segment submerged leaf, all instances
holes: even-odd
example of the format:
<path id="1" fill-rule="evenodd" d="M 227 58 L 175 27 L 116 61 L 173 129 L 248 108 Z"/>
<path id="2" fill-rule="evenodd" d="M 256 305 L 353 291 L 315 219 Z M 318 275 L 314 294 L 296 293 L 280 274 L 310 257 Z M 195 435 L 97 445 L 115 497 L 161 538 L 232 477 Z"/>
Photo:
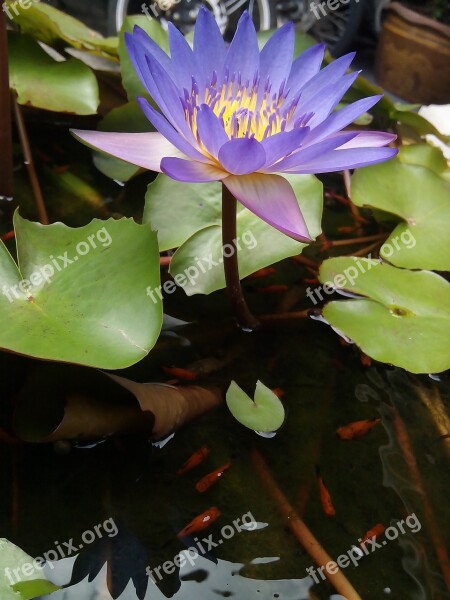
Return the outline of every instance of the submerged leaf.
<path id="1" fill-rule="evenodd" d="M 277 396 L 267 387 L 258 380 L 256 387 L 254 401 L 232 380 L 226 395 L 226 401 L 229 409 L 235 419 L 248 428 L 258 432 L 272 432 L 278 430 L 284 422 L 285 417 L 285 413 L 283 405 Z"/>

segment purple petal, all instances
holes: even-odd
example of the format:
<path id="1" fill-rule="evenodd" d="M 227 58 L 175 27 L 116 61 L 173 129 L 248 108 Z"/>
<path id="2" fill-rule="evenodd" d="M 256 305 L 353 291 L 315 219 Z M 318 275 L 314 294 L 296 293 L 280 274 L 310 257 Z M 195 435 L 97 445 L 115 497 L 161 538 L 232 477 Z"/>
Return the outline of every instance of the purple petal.
<path id="1" fill-rule="evenodd" d="M 299 106 L 304 105 L 312 98 L 318 94 L 325 93 L 325 88 L 331 89 L 334 85 L 345 73 L 349 67 L 356 53 L 352 52 L 339 58 L 328 65 L 308 81 L 302 90 L 301 100 Z"/>
<path id="2" fill-rule="evenodd" d="M 334 150 L 314 160 L 303 165 L 297 169 L 290 169 L 289 173 L 303 173 L 303 174 L 332 172 L 347 169 L 353 169 L 383 162 L 397 155 L 399 149 L 389 148 L 357 148 L 355 149 L 342 149 Z"/>
<path id="3" fill-rule="evenodd" d="M 326 137 L 342 129 L 354 121 L 354 120 L 374 106 L 382 97 L 381 95 L 377 95 L 359 100 L 354 103 L 347 106 L 332 114 L 318 126 L 312 129 L 305 143 L 309 143 L 310 139 L 315 142 L 320 141 Z"/>
<path id="4" fill-rule="evenodd" d="M 296 170 L 300 168 L 306 163 L 308 163 L 321 156 L 335 149 L 354 138 L 358 134 L 355 132 L 343 132 L 333 137 L 325 140 L 316 144 L 311 145 L 306 148 L 302 148 L 297 152 L 293 154 L 276 165 L 277 170 L 280 172 L 300 172 Z"/>
<path id="5" fill-rule="evenodd" d="M 263 48 L 260 55 L 260 85 L 263 91 L 268 76 L 274 92 L 278 90 L 283 82 L 287 82 L 291 68 L 294 49 L 294 26 L 292 22 L 287 22 L 271 36 Z"/>
<path id="6" fill-rule="evenodd" d="M 339 145 L 339 150 L 343 149 L 358 148 L 373 148 L 386 146 L 395 140 L 398 137 L 394 134 L 376 131 L 364 131 L 359 133 L 351 140 L 340 146 Z"/>
<path id="7" fill-rule="evenodd" d="M 265 164 L 266 160 L 266 155 L 262 144 L 253 138 L 235 138 L 225 143 L 220 149 L 218 155 L 218 159 L 222 166 L 230 173 L 234 175 L 243 175 L 255 172 Z"/>
<path id="8" fill-rule="evenodd" d="M 249 175 L 239 176 L 229 176 L 223 182 L 240 203 L 267 223 L 287 235 L 301 242 L 310 242 L 311 238 L 297 202 L 293 189 L 286 179 L 278 175 L 269 175 L 254 173 Z"/>
<path id="9" fill-rule="evenodd" d="M 247 11 L 245 11 L 239 20 L 236 32 L 228 49 L 224 65 L 223 76 L 236 74 L 240 73 L 244 85 L 248 80 L 251 84 L 255 75 L 259 69 L 259 51 L 256 33 L 254 25 Z"/>
<path id="10" fill-rule="evenodd" d="M 201 68 L 205 76 L 205 81 L 210 80 L 214 70 L 217 74 L 222 72 L 226 54 L 225 43 L 212 13 L 203 6 L 202 6 L 199 11 L 195 27 L 194 38 L 194 54 L 196 58 L 198 68 Z"/>
<path id="11" fill-rule="evenodd" d="M 221 122 L 208 105 L 203 104 L 200 108 L 197 114 L 197 127 L 200 140 L 210 154 L 216 158 L 217 158 L 221 147 L 229 141 L 228 135 L 226 133 Z"/>
<path id="12" fill-rule="evenodd" d="M 200 183 L 220 180 L 227 176 L 225 172 L 212 165 L 202 163 L 195 161 L 185 160 L 177 158 L 164 158 L 161 162 L 161 169 L 163 173 L 178 181 Z"/>
<path id="13" fill-rule="evenodd" d="M 71 132 L 75 137 L 95 150 L 99 150 L 122 160 L 153 171 L 161 172 L 161 160 L 165 157 L 185 157 L 185 155 L 181 152 L 164 137 L 159 132 L 141 133 L 116 133 L 93 131 L 71 130 Z"/>
<path id="14" fill-rule="evenodd" d="M 324 90 L 312 98 L 302 108 L 302 112 L 315 112 L 308 124 L 311 128 L 318 125 L 326 118 L 327 118 L 340 101 L 346 92 L 351 86 L 359 75 L 358 71 L 350 74 L 343 76 L 337 83 L 333 85 L 332 89 Z"/>
<path id="15" fill-rule="evenodd" d="M 192 131 L 186 121 L 185 113 L 180 98 L 179 92 L 174 83 L 164 71 L 159 63 L 150 56 L 146 56 L 147 61 L 154 85 L 161 99 L 158 105 L 166 117 L 183 136 L 195 146 L 197 143 Z"/>
<path id="16" fill-rule="evenodd" d="M 190 91 L 192 87 L 192 77 L 196 78 L 197 73 L 196 62 L 192 51 L 186 39 L 176 27 L 170 21 L 168 26 L 170 50 L 175 81 L 177 86 L 182 89 L 184 88 Z"/>
<path id="17" fill-rule="evenodd" d="M 152 125 L 174 145 L 182 152 L 191 158 L 202 162 L 208 162 L 208 159 L 198 151 L 198 145 L 196 142 L 195 147 L 177 132 L 161 113 L 155 110 L 153 106 L 144 98 L 137 98 L 140 107 Z"/>
<path id="18" fill-rule="evenodd" d="M 302 142 L 305 137 L 309 132 L 309 127 L 298 128 L 288 132 L 281 132 L 267 138 L 261 142 L 266 154 L 266 162 L 263 169 L 266 170 L 275 163 L 286 157 L 293 152 L 299 149 Z"/>
<path id="19" fill-rule="evenodd" d="M 133 29 L 133 34 L 125 33 L 125 43 L 131 60 L 133 61 L 133 55 L 135 51 L 135 43 L 139 44 L 146 52 L 154 57 L 172 77 L 172 66 L 170 58 L 154 40 L 142 29 L 139 26 L 135 25 Z"/>
<path id="20" fill-rule="evenodd" d="M 293 62 L 288 81 L 287 87 L 291 89 L 293 95 L 318 73 L 322 64 L 325 50 L 325 44 L 317 44 L 301 53 Z"/>

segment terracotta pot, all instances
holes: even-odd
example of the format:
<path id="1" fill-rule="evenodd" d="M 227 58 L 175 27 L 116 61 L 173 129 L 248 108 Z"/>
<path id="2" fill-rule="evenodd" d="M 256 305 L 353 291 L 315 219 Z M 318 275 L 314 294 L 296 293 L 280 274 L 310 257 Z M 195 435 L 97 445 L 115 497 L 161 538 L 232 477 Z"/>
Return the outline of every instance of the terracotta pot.
<path id="1" fill-rule="evenodd" d="M 387 6 L 388 14 L 384 22 L 377 49 L 375 69 L 376 79 L 385 89 L 410 102 L 425 104 L 450 104 L 450 27 L 420 14 L 394 1 Z"/>

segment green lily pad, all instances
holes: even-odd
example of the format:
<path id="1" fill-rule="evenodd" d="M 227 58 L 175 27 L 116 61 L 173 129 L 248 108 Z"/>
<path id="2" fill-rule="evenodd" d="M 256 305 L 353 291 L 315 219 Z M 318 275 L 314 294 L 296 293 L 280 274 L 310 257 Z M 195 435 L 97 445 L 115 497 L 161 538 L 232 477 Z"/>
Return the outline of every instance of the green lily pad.
<path id="1" fill-rule="evenodd" d="M 74 58 L 59 62 L 50 57 L 37 42 L 28 36 L 9 31 L 8 35 L 10 86 L 17 94 L 19 104 L 26 105 L 57 112 L 63 112 L 83 115 L 96 114 L 99 103 L 99 92 L 97 80 L 90 68 L 81 61 Z"/>
<path id="2" fill-rule="evenodd" d="M 125 104 L 110 111 L 99 124 L 98 128 L 100 131 L 121 132 L 141 132 L 154 131 L 154 129 L 140 108 L 136 99 Z M 122 181 L 128 181 L 142 169 L 136 166 L 119 159 L 113 157 L 104 153 L 93 151 L 94 163 L 103 174 L 112 179 Z"/>
<path id="3" fill-rule="evenodd" d="M 135 25 L 137 25 L 149 34 L 152 39 L 166 52 L 169 53 L 168 34 L 155 19 L 150 19 L 143 15 L 135 15 L 125 18 L 119 37 L 119 51 L 120 65 L 123 85 L 127 93 L 129 100 L 133 100 L 139 96 L 149 97 L 148 93 L 142 84 L 130 60 L 125 43 L 124 36 L 126 32 L 131 33 Z"/>
<path id="4" fill-rule="evenodd" d="M 0 307 L 3 317 L 3 323 L 0 333 L 0 347 L 18 353 L 44 359 L 57 360 L 110 369 L 124 368 L 142 359 L 154 345 L 159 334 L 162 321 L 161 302 L 150 302 L 146 294 L 146 287 L 156 288 L 159 284 L 159 256 L 156 235 L 147 225 L 139 225 L 130 219 L 100 221 L 95 219 L 87 226 L 75 229 L 60 223 L 44 226 L 24 219 L 16 212 L 14 219 L 19 267 L 15 263 L 4 245 L 0 243 Z"/>
<path id="5" fill-rule="evenodd" d="M 404 220 L 394 230 L 381 249 L 380 255 L 393 264 L 401 267 L 440 270 L 450 270 L 450 247 L 448 243 L 448 223 L 450 219 L 450 183 L 434 171 L 440 166 L 438 161 L 428 153 L 416 150 L 410 151 L 400 152 L 400 157 L 381 164 L 357 170 L 352 179 L 352 201 L 359 206 L 367 206 L 397 215 Z M 428 166 L 432 164 L 434 170 L 418 164 L 408 164 L 412 159 L 416 162 L 420 159 Z"/>
<path id="6" fill-rule="evenodd" d="M 414 144 L 403 146 L 398 155 L 399 160 L 403 163 L 408 164 L 413 164 L 425 167 L 433 171 L 438 174 L 444 174 L 449 171 L 446 159 L 440 149 L 423 142 L 422 144 Z"/>
<path id="7" fill-rule="evenodd" d="M 427 373 L 444 371 L 450 367 L 450 283 L 433 272 L 403 270 L 375 260 L 340 257 L 323 261 L 318 279 L 323 283 L 335 282 L 335 286 L 365 297 L 343 301 L 332 301 L 325 306 L 323 314 L 330 325 L 352 339 L 366 354 L 379 361 L 396 365 L 414 373 Z"/>
<path id="8" fill-rule="evenodd" d="M 226 396 L 227 405 L 234 418 L 246 427 L 258 432 L 273 432 L 279 429 L 283 423 L 285 418 L 285 413 L 283 405 L 277 396 L 267 387 L 258 380 L 256 386 L 254 402 L 233 380 L 228 389 Z"/>
<path id="9" fill-rule="evenodd" d="M 28 34 L 34 38 L 51 46 L 63 48 L 68 45 L 75 48 L 106 56 L 117 57 L 118 37 L 105 38 L 99 33 L 91 29 L 75 18 L 45 3 L 34 0 L 30 0 L 28 7 L 23 6 L 16 0 L 6 0 L 7 13 L 20 28 L 22 32 Z"/>
<path id="10" fill-rule="evenodd" d="M 4 538 L 0 538 L 0 590 L 2 600 L 32 600 L 36 597 L 53 593 L 61 588 L 48 581 L 45 577 L 39 561 L 37 562 L 18 547 Z"/>
<path id="11" fill-rule="evenodd" d="M 170 267 L 171 274 L 188 295 L 207 294 L 225 287 L 222 251 L 221 202 L 221 184 L 217 182 L 206 184 L 180 184 L 163 175 L 159 175 L 155 182 L 149 186 L 143 220 L 157 230 L 161 250 L 180 246 L 173 256 Z M 284 235 L 238 204 L 237 227 L 238 253 L 240 276 L 244 278 L 259 269 L 288 257 L 299 254 L 307 246 Z M 321 220 L 323 203 L 322 186 L 316 177 L 309 175 L 290 175 L 285 177 L 292 185 L 312 237 L 316 237 L 321 231 Z"/>

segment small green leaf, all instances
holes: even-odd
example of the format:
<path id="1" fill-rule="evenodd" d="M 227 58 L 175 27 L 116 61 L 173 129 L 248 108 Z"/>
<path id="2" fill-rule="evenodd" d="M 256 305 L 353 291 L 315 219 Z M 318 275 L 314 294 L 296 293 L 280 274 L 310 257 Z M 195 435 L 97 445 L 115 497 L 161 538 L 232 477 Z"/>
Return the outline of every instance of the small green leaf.
<path id="1" fill-rule="evenodd" d="M 51 594 L 61 588 L 46 580 L 42 569 L 38 563 L 31 557 L 18 547 L 6 539 L 0 537 L 0 595 L 3 600 L 32 600 L 37 597 L 46 594 Z"/>
<path id="2" fill-rule="evenodd" d="M 279 429 L 283 423 L 285 418 L 285 413 L 283 405 L 279 399 L 272 391 L 259 381 L 257 381 L 254 401 L 233 381 L 232 381 L 226 395 L 227 406 L 234 417 L 243 425 L 257 432 L 273 432 Z"/>
<path id="3" fill-rule="evenodd" d="M 350 338 L 368 355 L 377 360 L 395 365 L 416 373 L 428 373 L 444 371 L 450 367 L 450 285 L 446 280 L 432 272 L 399 269 L 380 261 L 351 257 L 340 257 L 323 261 L 318 279 L 323 283 L 335 282 L 335 286 L 365 297 L 360 299 L 330 302 L 324 307 L 323 315 L 330 324 Z"/>
<path id="4" fill-rule="evenodd" d="M 357 170 L 352 179 L 352 200 L 358 206 L 367 206 L 397 215 L 404 220 L 394 230 L 381 249 L 380 253 L 386 260 L 400 267 L 442 270 L 450 270 L 450 247 L 448 243 L 448 223 L 450 219 L 450 183 L 436 173 L 442 163 L 427 151 L 414 149 L 400 152 L 399 156 L 387 162 Z M 426 166 L 407 163 L 420 161 Z M 427 166 L 433 166 L 431 171 Z"/>
<path id="5" fill-rule="evenodd" d="M 149 97 L 148 92 L 141 82 L 135 70 L 129 57 L 125 42 L 125 32 L 132 33 L 134 26 L 138 26 L 144 30 L 167 54 L 169 49 L 168 38 L 168 34 L 155 19 L 151 19 L 142 15 L 134 15 L 126 18 L 122 27 L 119 37 L 119 51 L 120 65 L 123 85 L 127 93 L 129 100 L 133 100 L 139 96 L 144 96 Z"/>
<path id="6" fill-rule="evenodd" d="M 18 353 L 44 359 L 57 360 L 110 369 L 124 368 L 142 359 L 153 346 L 160 332 L 162 317 L 161 302 L 151 302 L 146 293 L 146 287 L 157 288 L 159 284 L 159 254 L 156 235 L 148 226 L 139 225 L 130 219 L 110 220 L 103 221 L 95 219 L 87 226 L 75 229 L 60 223 L 45 226 L 24 220 L 16 211 L 14 221 L 20 270 L 4 246 L 0 243 L 0 308 L 4 320 L 0 333 L 0 347 Z"/>
<path id="7" fill-rule="evenodd" d="M 9 31 L 8 36 L 10 80 L 10 87 L 17 92 L 19 104 L 26 105 L 57 112 L 63 112 L 83 115 L 96 114 L 99 103 L 99 92 L 97 80 L 90 68 L 81 61 L 73 58 L 60 62 L 55 61 L 41 48 L 37 42 L 28 36 Z"/>
<path id="8" fill-rule="evenodd" d="M 180 246 L 172 258 L 170 273 L 185 283 L 180 283 L 187 295 L 207 294 L 225 287 L 225 282 L 223 269 L 221 215 L 221 184 L 217 182 L 206 184 L 180 184 L 160 174 L 155 183 L 149 185 L 144 220 L 157 230 L 161 250 Z M 261 268 L 300 253 L 307 246 L 281 233 L 238 204 L 237 227 L 238 255 L 240 274 L 243 278 Z M 309 175 L 290 175 L 285 177 L 292 185 L 312 238 L 320 234 L 323 202 L 322 185 L 316 177 Z"/>

